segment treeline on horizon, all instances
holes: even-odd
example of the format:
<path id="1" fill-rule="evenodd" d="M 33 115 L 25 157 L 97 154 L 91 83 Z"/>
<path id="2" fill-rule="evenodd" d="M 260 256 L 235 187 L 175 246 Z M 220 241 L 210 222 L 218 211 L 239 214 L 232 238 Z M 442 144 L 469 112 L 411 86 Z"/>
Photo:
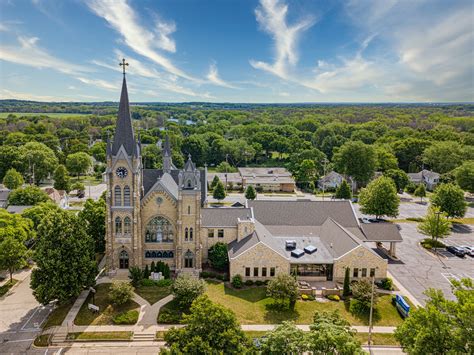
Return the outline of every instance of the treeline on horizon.
<path id="1" fill-rule="evenodd" d="M 205 103 L 159 104 L 132 104 L 131 111 L 136 133 L 140 134 L 145 168 L 161 168 L 161 151 L 157 144 L 167 133 L 171 140 L 175 166 L 183 166 L 185 157 L 190 154 L 198 166 L 208 165 L 212 169 L 231 171 L 238 166 L 285 166 L 293 173 L 300 186 L 313 186 L 317 178 L 333 169 L 348 174 L 347 157 L 358 155 L 362 162 L 370 161 L 370 166 L 361 166 L 370 175 L 377 171 L 400 169 L 406 172 L 415 172 L 427 167 L 444 175 L 449 180 L 449 174 L 466 161 L 474 159 L 474 105 L 470 104 L 369 104 L 362 105 L 348 104 L 266 105 L 218 104 Z M 29 167 L 22 158 L 26 153 L 25 145 L 29 142 L 39 142 L 52 152 L 55 158 L 51 168 L 66 161 L 67 155 L 84 152 L 94 157 L 99 165 L 105 163 L 105 143 L 108 136 L 113 137 L 118 103 L 45 103 L 5 100 L 0 103 L 0 112 L 14 112 L 0 119 L 0 180 L 11 166 L 27 176 Z M 23 116 L 20 112 L 38 112 L 87 114 L 82 116 L 50 116 L 46 113 Z M 358 181 L 362 187 L 368 180 L 362 176 Z"/>

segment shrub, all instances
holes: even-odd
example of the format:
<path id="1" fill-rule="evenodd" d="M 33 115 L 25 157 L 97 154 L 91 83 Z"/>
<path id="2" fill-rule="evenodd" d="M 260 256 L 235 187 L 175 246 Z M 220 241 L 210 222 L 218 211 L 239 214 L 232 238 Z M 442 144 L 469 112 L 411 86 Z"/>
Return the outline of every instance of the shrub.
<path id="1" fill-rule="evenodd" d="M 194 300 L 204 293 L 206 285 L 204 281 L 200 279 L 196 279 L 186 275 L 180 275 L 175 281 L 172 288 L 172 293 L 173 293 L 178 304 L 183 308 L 188 308 Z"/>
<path id="2" fill-rule="evenodd" d="M 129 311 L 123 312 L 113 317 L 113 323 L 118 325 L 122 324 L 127 325 L 131 325 L 135 324 L 138 320 L 139 314 L 139 312 L 135 310 L 131 310 Z"/>
<path id="3" fill-rule="evenodd" d="M 211 277 L 210 274 L 210 272 L 203 271 L 200 273 L 200 277 L 206 279 Z"/>
<path id="4" fill-rule="evenodd" d="M 393 282 L 391 278 L 386 278 L 382 279 L 380 284 L 382 289 L 387 290 L 393 290 Z"/>
<path id="5" fill-rule="evenodd" d="M 370 311 L 370 306 L 372 295 L 372 287 L 371 283 L 365 280 L 355 282 L 352 286 L 352 292 L 354 299 L 358 301 L 358 304 L 354 306 L 357 311 L 366 312 Z M 374 289 L 373 301 L 373 305 L 375 308 L 378 298 L 377 294 Z M 352 299 L 351 301 L 351 308 L 352 306 Z"/>
<path id="6" fill-rule="evenodd" d="M 227 245 L 222 242 L 218 242 L 210 247 L 208 253 L 208 258 L 211 265 L 215 270 L 223 271 L 227 270 L 229 261 L 228 256 Z"/>
<path id="7" fill-rule="evenodd" d="M 133 287 L 127 282 L 121 281 L 123 282 L 114 282 L 110 287 L 109 292 L 109 296 L 112 302 L 113 303 L 117 305 L 122 305 L 126 303 L 132 299 L 133 295 Z"/>
<path id="8" fill-rule="evenodd" d="M 246 286 L 251 286 L 255 283 L 251 280 L 246 280 L 245 283 Z"/>
<path id="9" fill-rule="evenodd" d="M 352 314 L 362 316 L 367 314 L 370 310 L 370 303 L 368 308 L 365 303 L 364 303 L 356 299 L 351 299 L 350 302 L 349 310 Z"/>
<path id="10" fill-rule="evenodd" d="M 232 286 L 235 288 L 241 288 L 243 284 L 242 280 L 242 276 L 240 274 L 236 274 L 232 279 Z"/>
<path id="11" fill-rule="evenodd" d="M 431 238 L 424 238 L 420 243 L 423 247 L 427 249 L 438 248 L 445 248 L 446 246 L 445 244 L 438 240 L 435 240 Z"/>
<path id="12" fill-rule="evenodd" d="M 160 312 L 158 316 L 158 321 L 159 323 L 172 324 L 176 324 L 180 323 L 181 319 L 181 315 L 178 313 L 168 309 L 165 308 L 160 310 Z"/>
<path id="13" fill-rule="evenodd" d="M 256 286 L 260 286 L 264 285 L 264 281 L 258 280 L 255 282 Z"/>
<path id="14" fill-rule="evenodd" d="M 405 188 L 405 191 L 410 194 L 413 194 L 417 187 L 417 185 L 411 182 L 407 184 Z"/>
<path id="15" fill-rule="evenodd" d="M 424 220 L 424 218 L 420 217 L 409 217 L 405 219 L 408 221 L 421 222 L 425 221 Z"/>
<path id="16" fill-rule="evenodd" d="M 330 300 L 335 301 L 340 301 L 340 297 L 337 295 L 329 295 L 326 297 Z"/>
<path id="17" fill-rule="evenodd" d="M 278 276 L 270 281 L 267 286 L 267 295 L 275 300 L 277 304 L 282 305 L 288 300 L 290 309 L 293 309 L 297 299 L 298 295 L 298 285 L 295 277 L 289 275 L 283 274 L 279 274 Z"/>
<path id="18" fill-rule="evenodd" d="M 139 285 L 143 278 L 143 274 L 142 270 L 138 267 L 136 266 L 134 266 L 129 268 L 129 276 L 128 276 L 131 280 L 132 285 L 136 287 Z"/>
<path id="19" fill-rule="evenodd" d="M 154 282 L 156 286 L 161 287 L 167 287 L 172 285 L 173 283 L 173 281 L 169 279 L 162 279 L 158 281 L 156 281 Z"/>
<path id="20" fill-rule="evenodd" d="M 147 286 L 153 286 L 155 285 L 155 281 L 150 279 L 144 279 L 140 281 L 141 286 L 149 287 Z"/>
<path id="21" fill-rule="evenodd" d="M 147 279 L 151 276 L 151 271 L 150 273 L 149 267 L 150 266 L 146 265 L 144 270 L 143 272 L 143 276 L 146 280 Z"/>
<path id="22" fill-rule="evenodd" d="M 309 300 L 309 296 L 306 294 L 302 294 L 301 296 L 302 300 Z"/>

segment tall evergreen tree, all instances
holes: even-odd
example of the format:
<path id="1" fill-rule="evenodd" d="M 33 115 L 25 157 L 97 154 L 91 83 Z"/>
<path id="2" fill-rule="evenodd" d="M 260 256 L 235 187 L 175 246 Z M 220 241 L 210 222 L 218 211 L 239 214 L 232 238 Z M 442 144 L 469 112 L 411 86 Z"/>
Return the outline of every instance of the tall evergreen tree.
<path id="1" fill-rule="evenodd" d="M 58 190 L 63 190 L 67 192 L 68 194 L 71 190 L 71 186 L 70 179 L 68 173 L 68 172 L 65 166 L 61 164 L 56 169 L 53 176 L 54 182 L 54 188 Z"/>
<path id="2" fill-rule="evenodd" d="M 347 199 L 345 200 L 351 199 L 352 195 L 351 189 L 349 185 L 346 180 L 341 181 L 343 182 L 337 187 L 335 194 L 335 197 L 339 199 Z"/>
<path id="3" fill-rule="evenodd" d="M 213 193 L 213 198 L 217 199 L 219 201 L 225 199 L 226 195 L 225 189 L 223 183 L 219 181 L 215 187 Z"/>
<path id="4" fill-rule="evenodd" d="M 257 195 L 255 188 L 251 185 L 250 185 L 246 187 L 245 195 L 246 199 L 252 200 L 256 200 L 255 199 Z"/>
<path id="5" fill-rule="evenodd" d="M 351 291 L 350 288 L 350 269 L 351 268 L 347 267 L 345 269 L 345 274 L 343 286 L 343 295 L 344 297 L 348 297 L 349 296 Z"/>

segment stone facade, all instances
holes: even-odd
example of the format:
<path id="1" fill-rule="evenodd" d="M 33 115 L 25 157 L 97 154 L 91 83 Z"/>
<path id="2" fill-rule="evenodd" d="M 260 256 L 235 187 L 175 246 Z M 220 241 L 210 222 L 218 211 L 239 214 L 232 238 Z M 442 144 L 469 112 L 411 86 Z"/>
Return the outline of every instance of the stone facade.
<path id="1" fill-rule="evenodd" d="M 352 250 L 347 254 L 334 261 L 333 276 L 334 281 L 343 282 L 345 275 L 345 269 L 350 267 L 350 277 L 351 281 L 370 277 L 370 269 L 375 269 L 375 279 L 378 280 L 386 278 L 387 272 L 387 261 L 368 248 L 367 248 L 362 245 Z M 354 269 L 357 269 L 357 276 L 354 276 Z M 363 270 L 365 270 L 365 276 L 363 276 Z"/>

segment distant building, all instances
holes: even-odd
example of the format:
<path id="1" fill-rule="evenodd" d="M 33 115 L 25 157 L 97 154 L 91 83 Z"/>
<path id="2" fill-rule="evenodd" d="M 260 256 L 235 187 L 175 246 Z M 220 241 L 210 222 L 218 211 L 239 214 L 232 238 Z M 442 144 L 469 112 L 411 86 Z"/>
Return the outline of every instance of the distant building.
<path id="1" fill-rule="evenodd" d="M 51 200 L 53 200 L 60 208 L 65 209 L 69 208 L 68 198 L 67 193 L 63 190 L 56 190 L 55 188 L 49 187 L 43 190 L 47 193 Z"/>
<path id="2" fill-rule="evenodd" d="M 227 182 L 228 188 L 231 184 L 234 189 L 241 189 L 242 187 L 242 178 L 239 172 L 235 173 L 208 173 L 207 176 L 208 185 L 210 186 L 215 176 L 218 176 L 219 180 L 224 184 L 226 184 Z"/>
<path id="3" fill-rule="evenodd" d="M 429 170 L 423 169 L 423 170 L 417 173 L 408 173 L 409 178 L 412 183 L 419 184 L 423 183 L 426 187 L 428 190 L 432 191 L 436 187 L 439 182 L 440 174 Z"/>
<path id="4" fill-rule="evenodd" d="M 331 172 L 327 174 L 318 180 L 318 188 L 321 189 L 329 190 L 333 190 L 340 186 L 344 178 L 342 175 L 334 171 L 331 171 Z"/>
<path id="5" fill-rule="evenodd" d="M 258 190 L 274 192 L 280 191 L 285 192 L 294 192 L 295 188 L 295 181 L 287 169 L 279 167 L 262 168 L 258 167 L 259 168 L 238 168 L 240 174 L 242 178 L 242 185 L 245 190 L 248 186 L 252 186 Z"/>

